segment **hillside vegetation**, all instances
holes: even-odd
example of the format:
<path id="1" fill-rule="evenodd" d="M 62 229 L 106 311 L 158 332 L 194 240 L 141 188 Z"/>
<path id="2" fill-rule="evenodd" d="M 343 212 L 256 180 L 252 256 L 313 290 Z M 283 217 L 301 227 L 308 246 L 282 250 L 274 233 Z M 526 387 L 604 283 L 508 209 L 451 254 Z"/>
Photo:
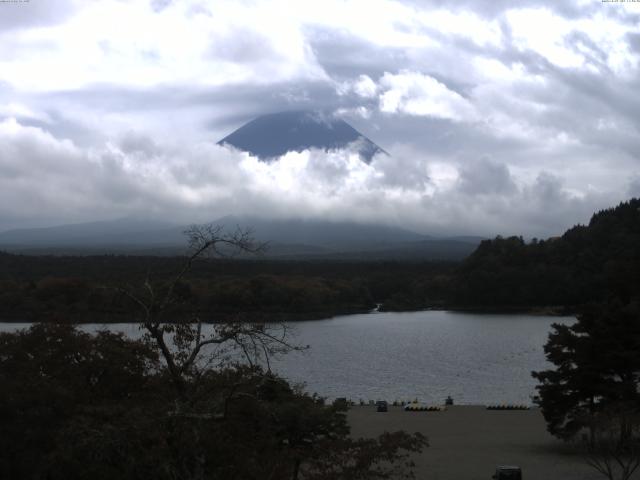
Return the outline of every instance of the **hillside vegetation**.
<path id="1" fill-rule="evenodd" d="M 322 318 L 341 313 L 365 312 L 374 308 L 376 303 L 397 304 L 403 309 L 420 308 L 427 304 L 426 292 L 433 290 L 428 285 L 450 274 L 456 264 L 435 262 L 369 262 L 237 260 L 205 259 L 194 264 L 193 269 L 179 286 L 186 302 L 173 313 L 197 312 L 204 321 L 236 319 L 239 314 L 248 319 L 277 321 Z M 93 256 L 64 257 L 0 254 L 0 321 L 15 321 L 126 322 L 135 320 L 130 316 L 131 306 L 118 291 L 119 286 L 142 284 L 147 276 L 153 281 L 161 282 L 179 269 L 184 259 L 179 257 Z"/>
<path id="2" fill-rule="evenodd" d="M 626 301 L 640 292 L 640 199 L 633 199 L 615 207 L 595 213 L 587 226 L 578 225 L 565 232 L 561 237 L 525 242 L 522 237 L 497 238 L 483 241 L 472 255 L 467 258 L 457 270 L 452 281 L 448 303 L 459 306 L 575 306 L 594 301 L 599 301 L 615 296 Z"/>
<path id="3" fill-rule="evenodd" d="M 366 312 L 382 303 L 382 310 L 415 310 L 427 308 L 494 310 L 538 310 L 573 311 L 582 304 L 615 297 L 625 302 L 640 293 L 640 199 L 633 199 L 614 208 L 596 212 L 587 226 L 577 225 L 559 237 L 526 242 L 521 236 L 482 241 L 476 250 L 462 262 L 432 262 L 242 259 L 207 259 L 197 262 L 180 287 L 186 301 L 185 308 L 197 312 L 206 321 L 217 321 L 244 315 L 248 318 L 274 321 L 320 318 L 342 313 Z M 35 321 L 47 320 L 92 322 L 129 321 L 130 306 L 118 293 L 117 288 L 127 283 L 140 284 L 147 278 L 160 281 L 179 269 L 184 258 L 114 255 L 84 256 L 31 256 L 0 253 L 0 320 Z"/>

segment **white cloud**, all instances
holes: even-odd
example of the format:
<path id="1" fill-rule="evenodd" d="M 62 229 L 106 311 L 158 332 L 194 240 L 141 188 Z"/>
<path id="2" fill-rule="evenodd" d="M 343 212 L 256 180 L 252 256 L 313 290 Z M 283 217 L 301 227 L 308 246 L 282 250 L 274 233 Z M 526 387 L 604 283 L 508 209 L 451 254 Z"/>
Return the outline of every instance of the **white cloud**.
<path id="1" fill-rule="evenodd" d="M 373 99 L 377 97 L 378 87 L 374 81 L 367 75 L 359 75 L 356 79 L 335 83 L 334 87 L 338 95 L 342 96 L 354 94 L 361 99 Z"/>
<path id="2" fill-rule="evenodd" d="M 501 46 L 503 40 L 502 33 L 499 22 L 495 20 L 490 21 L 477 15 L 473 12 L 460 10 L 454 11 L 443 9 L 439 9 L 420 13 L 417 18 L 420 25 L 427 27 L 446 35 L 450 35 L 467 39 L 481 46 L 492 46 L 496 47 Z"/>
<path id="3" fill-rule="evenodd" d="M 254 7 L 227 0 L 210 4 L 189 0 L 173 2 L 160 11 L 154 11 L 146 0 L 129 1 L 105 0 L 100 2 L 88 2 L 66 23 L 3 34 L 5 38 L 25 52 L 20 57 L 0 58 L 0 78 L 23 90 L 49 90 L 77 88 L 96 83 L 107 83 L 141 87 L 163 84 L 179 84 L 216 85 L 247 82 L 266 83 L 297 79 L 324 78 L 324 72 L 315 59 L 297 23 L 278 21 L 279 13 L 265 3 Z"/>
<path id="4" fill-rule="evenodd" d="M 536 9 L 526 8 L 507 11 L 505 16 L 510 26 L 516 46 L 522 49 L 531 49 L 537 52 L 553 63 L 561 67 L 579 67 L 583 65 L 585 60 L 583 56 L 567 47 L 564 43 L 564 39 L 572 31 L 572 22 L 546 9 Z"/>
<path id="5" fill-rule="evenodd" d="M 533 8 L 513 9 L 506 12 L 505 17 L 511 29 L 515 45 L 521 49 L 534 51 L 560 68 L 583 68 L 590 71 L 598 72 L 605 66 L 611 69 L 618 74 L 624 74 L 638 67 L 638 59 L 632 55 L 628 48 L 625 36 L 628 32 L 636 31 L 637 27 L 626 25 L 607 16 L 605 8 L 624 8 L 624 6 L 603 5 L 603 9 L 593 17 L 574 20 L 568 19 L 545 8 Z"/>
<path id="6" fill-rule="evenodd" d="M 0 104 L 0 119 L 5 118 L 18 118 L 39 121 L 45 123 L 51 123 L 51 118 L 44 112 L 37 112 L 22 103 L 16 102 L 11 102 L 6 104 Z"/>
<path id="7" fill-rule="evenodd" d="M 565 189 L 559 177 L 542 172 L 534 182 L 518 185 L 505 165 L 485 158 L 447 173 L 433 158 L 415 156 L 409 149 L 395 159 L 381 154 L 369 164 L 362 162 L 357 154 L 348 151 L 324 152 L 315 150 L 290 153 L 271 163 L 264 163 L 254 157 L 208 143 L 186 146 L 133 135 L 97 148 L 83 149 L 68 140 L 59 139 L 40 128 L 24 126 L 14 120 L 0 122 L 0 221 L 21 217 L 24 224 L 36 223 L 44 218 L 58 222 L 81 221 L 130 215 L 159 216 L 179 222 L 206 221 L 231 213 L 262 215 L 266 217 L 310 216 L 341 220 L 377 222 L 404 226 L 432 234 L 464 233 L 492 235 L 499 232 L 544 235 L 556 234 L 574 221 L 566 218 L 579 218 L 617 198 L 618 193 L 574 195 Z"/>
<path id="8" fill-rule="evenodd" d="M 377 86 L 369 76 L 365 75 L 360 75 L 357 81 L 354 85 L 354 90 L 356 94 L 362 97 L 369 98 L 375 97 L 377 92 Z"/>
<path id="9" fill-rule="evenodd" d="M 317 215 L 387 221 L 423 229 L 463 229 L 469 233 L 550 232 L 584 218 L 588 209 L 604 207 L 638 191 L 638 132 L 640 39 L 632 5 L 530 0 L 525 8 L 511 2 L 356 0 L 297 1 L 105 0 L 98 2 L 54 0 L 1 7 L 14 13 L 0 17 L 0 226 L 22 222 L 84 220 L 142 212 L 213 216 L 242 210 L 273 215 Z M 211 144 L 261 112 L 311 108 L 335 111 L 392 154 L 366 165 L 345 153 L 301 152 L 267 165 L 239 153 L 230 153 Z"/>
<path id="10" fill-rule="evenodd" d="M 416 72 L 404 71 L 397 74 L 385 73 L 380 80 L 380 87 L 383 92 L 380 96 L 380 111 L 387 113 L 402 113 L 412 115 L 427 116 L 458 121 L 474 121 L 477 115 L 473 106 L 470 102 L 455 91 L 450 90 L 447 86 L 430 76 Z"/>
<path id="11" fill-rule="evenodd" d="M 335 111 L 335 115 L 341 117 L 359 117 L 363 119 L 369 119 L 371 116 L 371 110 L 363 106 L 352 108 L 339 108 Z"/>

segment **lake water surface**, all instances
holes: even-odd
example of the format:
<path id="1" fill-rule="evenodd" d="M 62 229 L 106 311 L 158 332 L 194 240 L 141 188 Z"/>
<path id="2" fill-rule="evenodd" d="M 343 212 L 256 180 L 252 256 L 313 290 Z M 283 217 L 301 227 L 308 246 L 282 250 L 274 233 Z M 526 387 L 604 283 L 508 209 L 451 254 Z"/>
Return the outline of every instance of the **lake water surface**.
<path id="1" fill-rule="evenodd" d="M 306 382 L 308 391 L 332 398 L 347 397 L 355 401 L 385 399 L 389 401 L 415 399 L 430 403 L 441 403 L 450 394 L 458 404 L 530 403 L 530 396 L 535 394 L 535 380 L 530 376 L 530 371 L 548 368 L 543 349 L 552 323 L 574 323 L 574 317 L 552 317 L 506 314 L 478 314 L 441 311 L 424 311 L 405 313 L 392 312 L 341 316 L 329 319 L 290 323 L 294 343 L 311 346 L 308 351 L 291 353 L 275 360 L 272 368 L 293 382 Z M 132 337 L 140 337 L 138 326 L 134 324 L 115 324 L 106 326 L 113 330 L 122 331 Z M 0 331 L 9 331 L 29 326 L 25 324 L 0 324 Z M 82 328 L 90 331 L 103 327 L 98 325 L 86 325 Z"/>

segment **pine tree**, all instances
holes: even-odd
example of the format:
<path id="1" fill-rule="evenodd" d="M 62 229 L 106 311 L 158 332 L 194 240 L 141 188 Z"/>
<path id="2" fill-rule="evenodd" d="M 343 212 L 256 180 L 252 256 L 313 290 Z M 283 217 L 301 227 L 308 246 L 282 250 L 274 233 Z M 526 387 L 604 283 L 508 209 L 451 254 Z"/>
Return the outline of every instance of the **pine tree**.
<path id="1" fill-rule="evenodd" d="M 638 388 L 640 381 L 640 310 L 637 303 L 622 304 L 618 301 L 612 301 L 602 305 L 593 305 L 585 309 L 578 317 L 578 321 L 571 326 L 555 324 L 545 347 L 546 358 L 555 365 L 555 369 L 531 373 L 541 384 L 537 386 L 540 396 L 540 404 L 549 432 L 560 438 L 570 439 L 583 429 L 588 429 L 593 440 L 592 420 L 595 415 L 606 410 L 608 406 L 622 403 L 640 406 L 640 395 Z"/>

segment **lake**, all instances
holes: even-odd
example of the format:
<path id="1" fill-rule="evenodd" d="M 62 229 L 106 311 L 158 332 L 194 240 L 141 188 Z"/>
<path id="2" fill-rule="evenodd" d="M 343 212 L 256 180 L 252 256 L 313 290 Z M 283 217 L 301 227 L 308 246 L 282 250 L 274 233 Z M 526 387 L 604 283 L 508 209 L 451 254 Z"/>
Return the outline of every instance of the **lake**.
<path id="1" fill-rule="evenodd" d="M 308 351 L 294 352 L 276 359 L 272 364 L 272 368 L 293 382 L 306 382 L 306 390 L 331 398 L 346 397 L 355 400 L 407 400 L 417 398 L 421 401 L 440 404 L 450 394 L 458 404 L 530 403 L 530 396 L 535 394 L 535 380 L 530 376 L 530 371 L 548 368 L 543 349 L 552 323 L 574 323 L 574 317 L 553 317 L 505 314 L 481 314 L 440 311 L 423 311 L 404 313 L 389 312 L 340 316 L 328 319 L 290 323 L 294 343 L 311 346 Z M 123 332 L 132 337 L 138 337 L 140 333 L 136 324 L 112 324 L 108 328 Z M 29 325 L 25 324 L 0 324 L 0 331 L 11 331 Z M 84 325 L 83 329 L 91 331 L 103 327 L 98 325 Z"/>

